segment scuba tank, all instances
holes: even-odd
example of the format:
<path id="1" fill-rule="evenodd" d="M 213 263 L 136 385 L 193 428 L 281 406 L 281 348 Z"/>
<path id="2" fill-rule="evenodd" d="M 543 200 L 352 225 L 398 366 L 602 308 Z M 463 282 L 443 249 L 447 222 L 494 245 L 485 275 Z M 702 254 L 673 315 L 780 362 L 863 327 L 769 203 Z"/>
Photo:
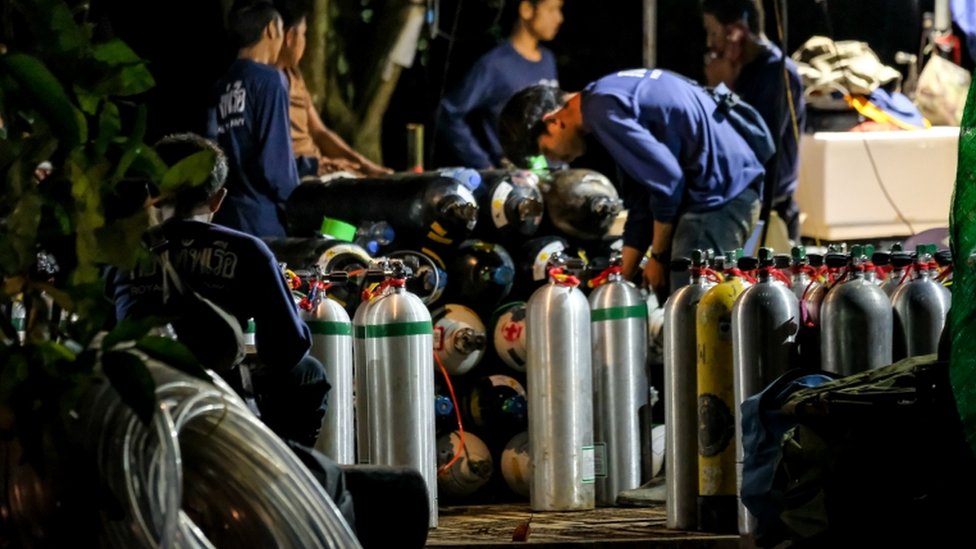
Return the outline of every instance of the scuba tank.
<path id="1" fill-rule="evenodd" d="M 550 282 L 533 293 L 528 302 L 526 324 L 528 356 L 526 369 L 529 394 L 529 439 L 532 462 L 530 499 L 533 511 L 594 509 L 594 484 L 597 473 L 594 460 L 590 312 L 587 299 L 577 287 L 578 279 L 565 273 L 565 266 L 583 268 L 582 262 L 558 256 L 551 261 Z"/>
<path id="2" fill-rule="evenodd" d="M 516 299 L 527 299 L 531 294 L 548 280 L 547 270 L 549 259 L 557 254 L 566 254 L 570 246 L 566 240 L 558 236 L 542 236 L 528 240 L 516 249 L 516 263 L 519 267 L 512 293 Z"/>
<path id="3" fill-rule="evenodd" d="M 506 484 L 513 493 L 526 498 L 530 496 L 531 461 L 527 431 L 523 431 L 510 439 L 502 451 L 500 469 Z"/>
<path id="4" fill-rule="evenodd" d="M 475 193 L 479 208 L 479 219 L 475 229 L 475 235 L 491 241 L 530 237 L 536 233 L 542 220 L 543 212 L 543 199 L 539 184 L 539 177 L 533 172 L 526 170 L 487 170 L 481 172 L 484 184 Z"/>
<path id="5" fill-rule="evenodd" d="M 759 251 L 757 280 L 755 284 L 744 290 L 733 305 L 731 325 L 732 334 L 735 407 L 736 415 L 742 402 L 759 392 L 783 374 L 793 365 L 796 335 L 799 329 L 800 317 L 798 299 L 790 288 L 775 275 L 786 277 L 774 268 L 772 249 L 762 247 Z M 755 528 L 755 519 L 739 499 L 739 534 L 750 534 Z M 740 481 L 744 459 L 741 428 L 737 420 L 735 431 L 736 435 L 736 476 Z"/>
<path id="6" fill-rule="evenodd" d="M 295 236 L 304 236 L 318 233 L 324 216 L 346 220 L 354 225 L 369 220 L 384 220 L 400 234 L 426 235 L 428 239 L 446 245 L 470 233 L 477 221 L 478 208 L 471 190 L 456 179 L 435 174 L 399 174 L 391 176 L 372 178 L 336 178 L 326 182 L 314 181 L 305 182 L 298 186 L 288 199 L 286 206 L 289 234 Z"/>
<path id="7" fill-rule="evenodd" d="M 388 258 L 401 260 L 415 275 L 407 281 L 407 290 L 419 297 L 425 305 L 430 306 L 440 301 L 448 282 L 448 276 L 445 265 L 439 255 L 430 249 L 422 246 L 419 250 L 407 250 L 407 249 L 392 251 L 387 254 Z"/>
<path id="8" fill-rule="evenodd" d="M 308 325 L 311 335 L 311 347 L 309 353 L 323 364 L 332 387 L 329 393 L 329 403 L 315 448 L 339 464 L 355 464 L 353 392 L 353 360 L 352 325 L 348 314 L 340 304 L 326 296 L 328 285 L 345 283 L 346 273 L 341 271 L 327 276 L 313 276 L 308 279 L 308 293 L 299 303 L 300 316 Z"/>
<path id="9" fill-rule="evenodd" d="M 889 253 L 891 269 L 881 287 L 889 297 L 893 296 L 895 292 L 903 283 L 907 281 L 906 270 L 913 264 L 913 259 L 910 253 L 902 251 L 898 251 Z"/>
<path id="10" fill-rule="evenodd" d="M 493 316 L 492 328 L 494 349 L 501 360 L 513 370 L 524 373 L 527 357 L 525 328 L 526 310 L 526 303 L 521 301 L 511 303 L 498 308 Z"/>
<path id="11" fill-rule="evenodd" d="M 668 529 L 693 530 L 697 524 L 698 469 L 697 463 L 698 449 L 697 376 L 696 311 L 701 298 L 715 283 L 706 276 L 706 263 L 702 250 L 693 250 L 691 260 L 683 258 L 672 260 L 672 271 L 687 269 L 690 273 L 690 283 L 674 292 L 668 299 L 664 308 L 664 380 L 665 428 L 666 508 Z"/>
<path id="12" fill-rule="evenodd" d="M 467 425 L 471 425 L 485 434 L 485 438 L 494 440 L 500 437 L 504 440 L 513 434 L 526 428 L 527 412 L 527 395 L 523 385 L 513 378 L 506 375 L 497 374 L 478 378 L 461 404 L 468 419 Z"/>
<path id="13" fill-rule="evenodd" d="M 419 471 L 427 484 L 430 513 L 430 527 L 436 527 L 438 519 L 435 433 L 434 394 L 434 369 L 431 315 L 419 298 L 405 290 L 406 280 L 410 275 L 400 260 L 385 260 L 381 264 L 385 278 L 368 302 L 356 328 L 357 338 L 361 338 L 365 356 L 365 393 L 357 393 L 357 399 L 365 396 L 365 421 L 357 425 L 357 431 L 366 431 L 368 463 L 376 465 L 397 465 L 413 467 Z"/>
<path id="14" fill-rule="evenodd" d="M 502 246 L 477 240 L 465 240 L 458 248 L 450 265 L 451 284 L 447 289 L 449 295 L 458 301 L 474 305 L 482 312 L 493 310 L 511 292 L 514 276 L 514 265 L 511 257 Z"/>
<path id="15" fill-rule="evenodd" d="M 474 494 L 490 481 L 494 468 L 492 456 L 487 446 L 478 436 L 466 430 L 463 434 L 464 446 L 461 450 L 461 433 L 457 430 L 442 436 L 437 439 L 438 485 L 438 493 L 450 498 L 460 498 Z M 442 469 L 446 464 L 453 462 L 449 468 Z M 453 457 L 461 452 L 456 461 Z"/>
<path id="16" fill-rule="evenodd" d="M 605 236 L 623 207 L 616 189 L 607 177 L 595 171 L 582 169 L 567 169 L 550 172 L 540 183 L 544 198 L 549 220 L 553 226 L 566 235 L 584 240 L 600 240 Z"/>
<path id="17" fill-rule="evenodd" d="M 864 266 L 866 260 L 861 246 L 852 246 L 851 259 L 841 254 L 828 254 L 827 261 L 828 267 L 838 268 L 847 263 L 849 278 L 834 285 L 827 293 L 822 305 L 821 351 L 824 370 L 844 376 L 888 365 L 892 363 L 892 325 L 893 319 L 891 303 L 884 291 L 871 280 L 865 277 Z"/>
<path id="18" fill-rule="evenodd" d="M 919 245 L 917 251 L 911 281 L 901 285 L 894 293 L 891 298 L 895 319 L 896 340 L 900 336 L 905 345 L 906 357 L 912 357 L 938 352 L 938 345 L 946 320 L 951 301 L 950 291 L 934 279 L 937 274 L 937 265 L 934 260 L 935 245 Z"/>
<path id="19" fill-rule="evenodd" d="M 461 375 L 468 372 L 480 362 L 484 355 L 487 343 L 485 326 L 477 314 L 469 308 L 458 304 L 448 304 L 431 313 L 433 324 L 433 349 L 450 375 Z"/>
<path id="20" fill-rule="evenodd" d="M 641 425 L 640 414 L 648 412 L 649 384 L 646 366 L 647 358 L 647 308 L 639 290 L 631 283 L 624 280 L 621 271 L 622 260 L 619 253 L 610 258 L 610 266 L 598 277 L 590 281 L 591 291 L 589 298 L 592 342 L 594 441 L 597 462 L 605 464 L 605 475 L 596 481 L 596 503 L 600 505 L 615 505 L 620 492 L 641 486 L 642 470 Z"/>
<path id="21" fill-rule="evenodd" d="M 263 239 L 278 261 L 285 264 L 293 270 L 318 270 L 325 273 L 346 272 L 348 276 L 346 283 L 331 286 L 326 293 L 345 308 L 348 314 L 354 312 L 360 303 L 363 280 L 365 273 L 372 261 L 371 256 L 359 245 L 341 240 L 328 238 L 267 238 Z"/>
<path id="22" fill-rule="evenodd" d="M 737 488 L 735 431 L 738 413 L 735 407 L 733 362 L 733 346 L 731 332 L 733 303 L 750 285 L 745 279 L 744 271 L 754 267 L 755 259 L 742 257 L 740 249 L 726 254 L 724 276 L 724 281 L 712 287 L 702 296 L 696 312 L 698 423 L 698 494 L 699 529 L 710 532 L 729 533 L 737 532 Z"/>

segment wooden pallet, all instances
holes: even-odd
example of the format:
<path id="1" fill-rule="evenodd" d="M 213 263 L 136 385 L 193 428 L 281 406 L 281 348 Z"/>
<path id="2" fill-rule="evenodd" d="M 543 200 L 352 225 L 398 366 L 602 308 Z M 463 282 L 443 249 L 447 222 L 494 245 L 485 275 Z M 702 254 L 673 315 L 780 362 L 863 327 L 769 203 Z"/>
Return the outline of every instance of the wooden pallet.
<path id="1" fill-rule="evenodd" d="M 430 531 L 427 546 L 441 548 L 467 548 L 530 545 L 534 548 L 575 546 L 596 547 L 644 547 L 657 546 L 673 548 L 739 548 L 739 537 L 670 530 L 666 528 L 665 506 L 634 508 L 599 508 L 594 511 L 533 513 L 527 503 L 448 507 L 440 509 L 439 527 Z M 531 518 L 530 531 L 527 542 L 512 542 L 513 533 L 519 524 Z"/>

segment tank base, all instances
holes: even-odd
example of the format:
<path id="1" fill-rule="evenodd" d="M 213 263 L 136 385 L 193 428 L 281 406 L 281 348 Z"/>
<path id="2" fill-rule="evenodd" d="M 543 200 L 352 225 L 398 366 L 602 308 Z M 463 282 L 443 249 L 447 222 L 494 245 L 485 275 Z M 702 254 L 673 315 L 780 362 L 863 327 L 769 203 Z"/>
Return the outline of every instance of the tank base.
<path id="1" fill-rule="evenodd" d="M 712 533 L 733 534 L 738 534 L 738 520 L 737 516 L 738 508 L 737 498 L 734 494 L 727 496 L 699 496 L 697 501 L 699 530 Z"/>

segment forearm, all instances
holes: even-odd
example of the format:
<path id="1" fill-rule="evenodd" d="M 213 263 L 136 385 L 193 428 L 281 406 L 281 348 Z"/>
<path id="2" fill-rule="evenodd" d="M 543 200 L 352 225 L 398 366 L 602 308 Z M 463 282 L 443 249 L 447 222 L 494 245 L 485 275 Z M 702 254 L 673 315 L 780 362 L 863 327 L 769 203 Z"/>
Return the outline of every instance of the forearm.
<path id="1" fill-rule="evenodd" d="M 354 150 L 335 132 L 323 126 L 318 128 L 312 128 L 311 133 L 314 142 L 324 157 L 336 159 L 344 159 L 358 163 L 362 162 L 366 159 L 360 154 Z"/>
<path id="2" fill-rule="evenodd" d="M 625 279 L 629 280 L 633 279 L 639 267 L 644 252 L 632 246 L 624 245 L 621 250 L 622 262 L 622 273 Z"/>

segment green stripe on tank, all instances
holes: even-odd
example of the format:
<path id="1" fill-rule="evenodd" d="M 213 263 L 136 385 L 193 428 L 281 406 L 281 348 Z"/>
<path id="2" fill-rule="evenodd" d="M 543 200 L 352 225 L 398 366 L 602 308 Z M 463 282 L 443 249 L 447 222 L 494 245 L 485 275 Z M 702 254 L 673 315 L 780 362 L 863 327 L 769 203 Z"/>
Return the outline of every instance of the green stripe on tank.
<path id="1" fill-rule="evenodd" d="M 631 318 L 642 318 L 647 316 L 647 307 L 645 302 L 640 304 L 631 306 L 612 307 L 601 309 L 595 309 L 591 311 L 591 321 L 596 322 L 612 320 L 619 320 Z"/>
<path id="2" fill-rule="evenodd" d="M 421 321 L 419 322 L 409 322 L 355 327 L 355 337 L 360 338 L 371 338 L 394 337 L 414 335 L 430 335 L 433 331 L 431 321 Z"/>
<path id="3" fill-rule="evenodd" d="M 256 329 L 255 325 L 255 321 L 253 319 L 249 319 L 247 323 L 246 332 L 244 333 L 250 334 L 254 334 Z"/>
<path id="4" fill-rule="evenodd" d="M 306 322 L 310 329 L 311 333 L 316 335 L 337 336 L 345 336 L 352 335 L 352 324 L 348 322 L 322 321 L 310 320 Z"/>

